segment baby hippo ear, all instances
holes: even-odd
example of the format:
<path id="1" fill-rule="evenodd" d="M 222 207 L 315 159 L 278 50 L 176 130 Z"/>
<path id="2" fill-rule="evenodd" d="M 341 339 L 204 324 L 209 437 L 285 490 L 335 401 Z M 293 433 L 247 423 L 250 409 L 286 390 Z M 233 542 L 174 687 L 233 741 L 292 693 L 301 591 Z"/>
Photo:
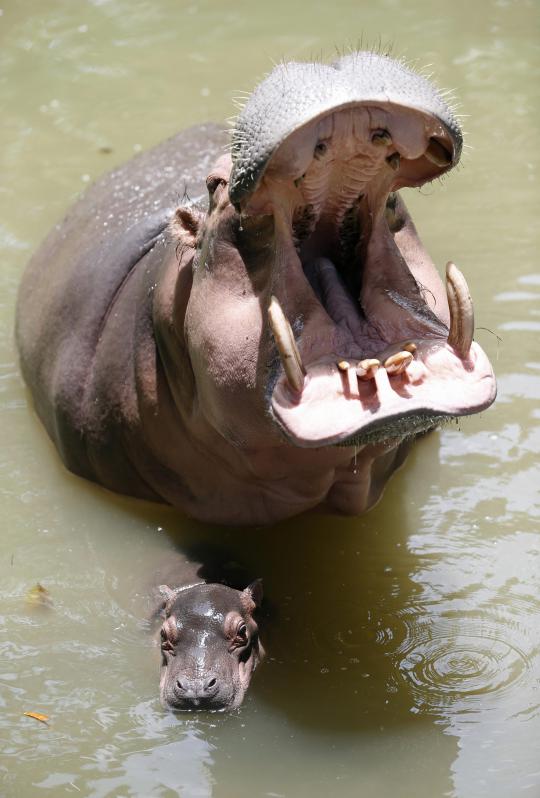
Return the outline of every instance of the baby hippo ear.
<path id="1" fill-rule="evenodd" d="M 247 603 L 253 602 L 256 607 L 260 607 L 262 601 L 263 595 L 263 584 L 262 579 L 258 578 L 245 588 L 242 594 L 248 600 Z"/>
<path id="2" fill-rule="evenodd" d="M 159 602 L 153 611 L 149 619 L 151 623 L 155 622 L 158 618 L 165 618 L 167 614 L 167 606 L 169 602 L 175 595 L 175 591 L 166 585 L 159 585 L 158 590 L 160 599 Z M 159 596 L 155 595 L 157 601 Z"/>

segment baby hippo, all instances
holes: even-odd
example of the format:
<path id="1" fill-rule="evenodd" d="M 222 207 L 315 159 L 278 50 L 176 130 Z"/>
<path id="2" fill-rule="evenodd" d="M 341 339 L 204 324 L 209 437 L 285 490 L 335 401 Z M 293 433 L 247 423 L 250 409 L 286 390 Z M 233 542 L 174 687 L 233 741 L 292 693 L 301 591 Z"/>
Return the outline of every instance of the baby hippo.
<path id="1" fill-rule="evenodd" d="M 165 585 L 159 586 L 163 601 L 160 609 L 164 619 L 160 632 L 162 659 L 160 683 L 160 696 L 163 706 L 176 710 L 230 710 L 240 706 L 250 682 L 252 674 L 264 655 L 253 614 L 262 601 L 262 581 L 257 579 L 242 591 L 220 584 L 200 582 L 173 589 Z"/>

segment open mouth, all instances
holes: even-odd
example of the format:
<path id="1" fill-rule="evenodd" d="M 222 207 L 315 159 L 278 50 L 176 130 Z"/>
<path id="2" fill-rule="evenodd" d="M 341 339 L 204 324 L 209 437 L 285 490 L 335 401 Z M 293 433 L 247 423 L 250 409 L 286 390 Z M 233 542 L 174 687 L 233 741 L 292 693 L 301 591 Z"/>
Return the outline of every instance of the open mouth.
<path id="1" fill-rule="evenodd" d="M 445 288 L 423 246 L 397 190 L 406 186 L 419 186 L 449 170 L 458 162 L 462 140 L 457 124 L 429 83 L 415 75 L 414 79 L 428 86 L 434 96 L 416 105 L 394 82 L 404 81 L 402 65 L 391 86 L 368 98 L 335 101 L 334 93 L 343 93 L 342 78 L 345 73 L 349 92 L 366 69 L 361 56 L 376 58 L 371 54 L 355 54 L 322 71 L 329 93 L 315 115 L 308 112 L 281 136 L 266 158 L 249 172 L 241 160 L 249 141 L 242 130 L 230 187 L 231 198 L 243 215 L 273 214 L 275 263 L 268 318 L 282 367 L 271 396 L 271 411 L 291 442 L 303 447 L 337 444 L 354 445 L 412 434 L 431 427 L 443 418 L 475 413 L 489 406 L 495 398 L 495 380 L 488 358 L 473 340 L 474 320 L 472 301 L 464 277 L 454 264 L 447 264 Z M 395 71 L 397 62 L 378 55 L 384 69 L 390 64 Z M 332 68 L 341 76 L 337 91 L 333 85 Z"/>

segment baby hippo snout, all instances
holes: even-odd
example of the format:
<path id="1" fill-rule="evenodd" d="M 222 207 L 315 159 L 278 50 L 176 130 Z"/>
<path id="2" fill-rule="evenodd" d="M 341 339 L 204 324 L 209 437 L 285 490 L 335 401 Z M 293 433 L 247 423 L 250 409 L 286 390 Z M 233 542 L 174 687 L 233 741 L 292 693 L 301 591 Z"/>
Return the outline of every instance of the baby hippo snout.
<path id="1" fill-rule="evenodd" d="M 217 677 L 212 674 L 207 674 L 201 678 L 193 678 L 184 673 L 178 676 L 176 680 L 176 691 L 180 699 L 185 703 L 192 701 L 197 702 L 214 698 L 217 694 L 219 690 L 219 683 Z"/>

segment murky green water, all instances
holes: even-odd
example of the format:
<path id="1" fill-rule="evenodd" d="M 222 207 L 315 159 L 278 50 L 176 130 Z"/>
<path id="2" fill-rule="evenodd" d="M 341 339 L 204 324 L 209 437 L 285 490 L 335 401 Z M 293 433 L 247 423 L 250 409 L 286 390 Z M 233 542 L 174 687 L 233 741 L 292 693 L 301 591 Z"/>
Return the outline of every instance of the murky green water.
<path id="1" fill-rule="evenodd" d="M 2 493 L 0 687 L 0 791 L 1 795 L 169 796 L 227 798 L 329 796 L 505 798 L 540 795 L 540 269 L 538 261 L 539 10 L 536 2 L 434 2 L 247 3 L 108 0 L 6 0 L 0 20 L 0 87 L 2 167 L 0 225 L 1 268 L 0 489 Z M 423 439 L 388 489 L 381 505 L 360 520 L 309 516 L 268 529 L 225 530 L 184 520 L 169 509 L 117 498 L 66 473 L 28 406 L 16 365 L 11 332 L 16 285 L 30 252 L 86 183 L 135 152 L 194 122 L 229 117 L 236 92 L 251 88 L 277 58 L 331 54 L 334 46 L 355 42 L 363 35 L 367 42 L 394 41 L 396 52 L 433 66 L 441 84 L 457 87 L 471 146 L 460 172 L 444 182 L 407 198 L 426 245 L 440 265 L 453 257 L 467 275 L 478 313 L 478 338 L 496 364 L 501 395 L 493 410 Z M 263 637 L 270 655 L 257 674 L 245 706 L 236 715 L 174 716 L 158 706 L 158 653 L 142 624 L 146 573 L 177 546 L 184 550 L 200 542 L 225 547 L 225 556 L 264 578 L 271 608 Z M 29 607 L 25 595 L 38 581 L 49 590 L 54 607 L 40 611 Z M 22 715 L 26 711 L 44 712 L 52 718 L 48 727 Z"/>

